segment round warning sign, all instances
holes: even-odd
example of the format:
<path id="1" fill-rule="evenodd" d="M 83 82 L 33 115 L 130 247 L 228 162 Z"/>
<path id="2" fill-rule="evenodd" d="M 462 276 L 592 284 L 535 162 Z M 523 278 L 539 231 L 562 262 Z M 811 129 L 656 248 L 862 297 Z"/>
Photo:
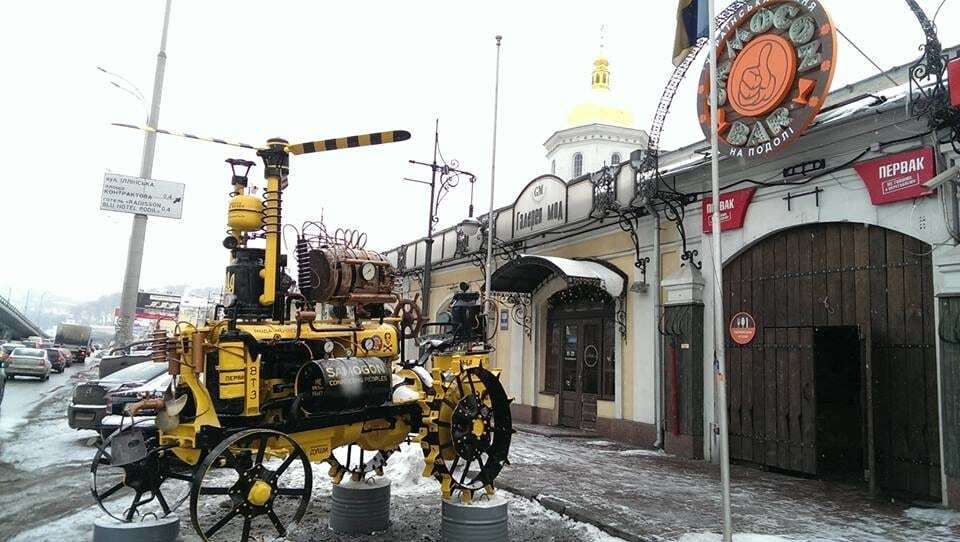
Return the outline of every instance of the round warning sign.
<path id="1" fill-rule="evenodd" d="M 756 335 L 756 322 L 752 315 L 745 312 L 741 312 L 733 316 L 730 323 L 730 335 L 733 341 L 741 346 L 746 345 L 753 341 Z"/>

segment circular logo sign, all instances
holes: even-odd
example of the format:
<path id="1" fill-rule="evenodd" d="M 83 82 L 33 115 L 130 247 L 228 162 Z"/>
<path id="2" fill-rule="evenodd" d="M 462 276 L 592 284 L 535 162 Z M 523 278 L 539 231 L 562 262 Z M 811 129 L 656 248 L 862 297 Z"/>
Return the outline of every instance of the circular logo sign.
<path id="1" fill-rule="evenodd" d="M 835 28 L 821 3 L 807 0 L 790 0 L 779 2 L 757 2 L 758 6 L 740 15 L 722 29 L 725 33 L 718 46 L 718 123 L 720 135 L 720 151 L 723 155 L 750 160 L 762 159 L 789 146 L 808 128 L 818 114 L 829 91 L 835 68 Z M 699 119 L 706 136 L 710 136 L 710 72 L 708 64 L 702 75 L 698 96 Z"/>
<path id="2" fill-rule="evenodd" d="M 753 317 L 749 313 L 741 312 L 732 317 L 729 328 L 731 339 L 737 344 L 743 346 L 752 342 L 756 335 L 756 323 Z"/>

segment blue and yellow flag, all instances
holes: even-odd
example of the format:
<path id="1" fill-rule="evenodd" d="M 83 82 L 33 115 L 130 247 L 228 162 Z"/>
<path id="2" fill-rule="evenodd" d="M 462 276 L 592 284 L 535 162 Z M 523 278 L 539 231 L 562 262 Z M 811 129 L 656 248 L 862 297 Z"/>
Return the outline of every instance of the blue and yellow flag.
<path id="1" fill-rule="evenodd" d="M 675 66 L 680 64 L 694 46 L 699 38 L 705 38 L 709 36 L 709 0 L 679 0 L 677 15 L 677 26 L 673 58 L 673 62 Z"/>

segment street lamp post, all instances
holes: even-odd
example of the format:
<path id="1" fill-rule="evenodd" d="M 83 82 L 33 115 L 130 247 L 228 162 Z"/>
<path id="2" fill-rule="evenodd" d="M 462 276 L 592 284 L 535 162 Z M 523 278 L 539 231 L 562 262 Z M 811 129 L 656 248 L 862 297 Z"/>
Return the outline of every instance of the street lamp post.
<path id="1" fill-rule="evenodd" d="M 450 166 L 446 164 L 437 164 L 439 145 L 438 119 L 435 125 L 434 155 L 431 164 L 410 159 L 408 163 L 424 166 L 431 168 L 431 180 L 428 182 L 415 179 L 405 178 L 405 180 L 427 185 L 430 187 L 430 199 L 427 236 L 425 242 L 425 255 L 421 285 L 421 292 L 422 306 L 428 320 L 431 314 L 430 308 L 432 263 L 433 233 L 434 226 L 437 220 L 437 210 L 445 192 L 457 185 L 456 176 L 461 174 L 468 176 L 472 185 L 476 178 L 474 174 Z M 437 185 L 437 173 L 441 176 L 439 191 Z"/>
<path id="2" fill-rule="evenodd" d="M 123 283 L 119 315 L 117 325 L 117 337 L 120 344 L 131 343 L 142 262 L 147 220 L 147 215 L 135 214 L 133 220 L 128 248 L 126 268 Z M 166 58 L 165 51 L 171 4 L 171 0 L 166 0 L 161 39 L 160 51 L 157 56 L 154 85 L 150 114 L 147 122 L 149 127 L 156 128 L 158 123 Z M 149 178 L 152 173 L 156 136 L 155 132 L 149 131 L 145 135 L 140 174 L 140 178 Z"/>

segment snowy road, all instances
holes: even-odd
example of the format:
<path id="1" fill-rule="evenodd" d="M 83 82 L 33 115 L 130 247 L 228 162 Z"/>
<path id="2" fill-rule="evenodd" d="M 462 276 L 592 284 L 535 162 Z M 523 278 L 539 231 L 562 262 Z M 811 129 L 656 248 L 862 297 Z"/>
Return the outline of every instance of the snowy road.
<path id="1" fill-rule="evenodd" d="M 90 501 L 86 469 L 94 450 L 86 444 L 97 435 L 93 432 L 79 432 L 69 428 L 66 422 L 66 411 L 74 385 L 93 371 L 85 367 L 73 366 L 61 374 L 52 374 L 47 382 L 21 377 L 7 382 L 5 395 L 0 411 L 0 502 L 5 503 L 0 509 L 0 540 L 7 540 L 23 530 L 42 525 L 51 519 L 61 517 L 89 507 Z"/>
<path id="2" fill-rule="evenodd" d="M 74 431 L 67 426 L 66 413 L 74 385 L 93 370 L 74 367 L 62 375 L 53 375 L 47 383 L 22 378 L 9 383 L 0 413 L 0 503 L 0 539 L 18 542 L 61 542 L 67 540 L 88 540 L 92 537 L 92 522 L 102 514 L 89 494 L 89 462 L 96 450 L 93 444 L 96 434 L 91 431 Z M 331 489 L 324 465 L 315 465 L 313 499 L 301 527 L 289 537 L 290 542 L 338 541 L 381 542 L 403 540 L 440 541 L 440 499 L 437 481 L 422 478 L 422 454 L 418 446 L 410 446 L 391 458 L 386 472 L 393 482 L 392 525 L 389 531 L 375 536 L 340 537 L 327 528 Z M 510 499 L 510 534 L 513 541 L 598 542 L 623 542 L 589 525 L 575 522 L 548 510 L 537 503 L 501 492 L 500 497 Z M 182 541 L 195 542 L 200 540 L 193 532 L 186 512 L 182 506 Z M 240 538 L 240 521 L 226 527 L 227 540 Z"/>

